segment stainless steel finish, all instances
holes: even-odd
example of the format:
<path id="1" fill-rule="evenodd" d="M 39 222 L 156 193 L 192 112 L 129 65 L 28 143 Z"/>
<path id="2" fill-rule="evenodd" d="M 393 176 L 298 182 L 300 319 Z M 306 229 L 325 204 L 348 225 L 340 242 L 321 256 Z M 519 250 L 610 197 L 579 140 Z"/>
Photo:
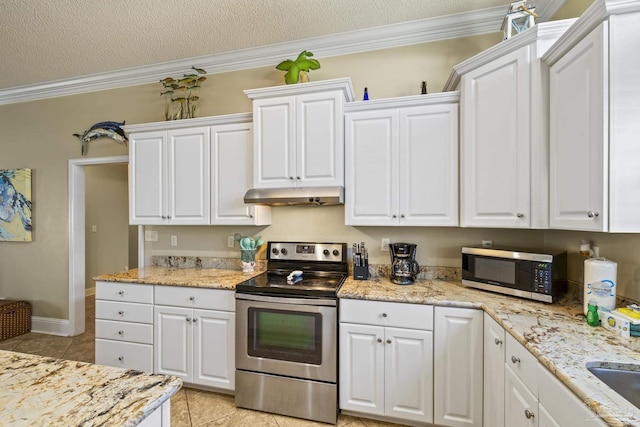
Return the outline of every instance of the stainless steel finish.
<path id="1" fill-rule="evenodd" d="M 377 338 L 377 342 L 380 343 L 382 343 L 382 339 L 381 338 Z"/>
<path id="2" fill-rule="evenodd" d="M 236 300 L 241 300 L 285 304 L 298 305 L 319 306 L 336 307 L 338 302 L 334 299 L 311 299 L 287 297 L 277 297 L 252 294 L 236 293 Z"/>
<path id="3" fill-rule="evenodd" d="M 198 319 L 199 318 L 193 318 L 193 323 L 197 323 Z"/>
<path id="4" fill-rule="evenodd" d="M 520 361 L 520 359 L 515 356 L 511 356 L 511 360 L 513 364 L 519 363 Z"/>
<path id="5" fill-rule="evenodd" d="M 478 248 L 462 247 L 462 254 L 468 254 L 485 256 L 510 259 L 517 259 L 540 262 L 553 262 L 553 255 L 545 254 L 537 254 L 533 253 L 512 251 L 487 248 Z"/>
<path id="6" fill-rule="evenodd" d="M 190 301 L 194 301 L 195 299 L 195 297 L 194 296 L 190 296 L 189 299 Z"/>
<path id="7" fill-rule="evenodd" d="M 119 335 L 123 335 L 124 333 L 123 329 L 122 331 L 121 329 L 118 333 Z"/>
<path id="8" fill-rule="evenodd" d="M 301 380 L 251 372 L 236 371 L 236 383 L 235 404 L 239 407 L 269 412 L 334 424 L 337 422 L 337 385 L 305 380 Z"/>
<path id="9" fill-rule="evenodd" d="M 342 244 L 326 243 L 305 244 L 286 242 L 271 242 L 269 247 L 271 251 L 268 255 L 269 261 L 273 260 L 284 261 L 307 261 L 342 262 L 346 254 L 341 253 L 343 248 Z M 304 248 L 312 249 L 314 253 L 305 253 Z"/>
<path id="10" fill-rule="evenodd" d="M 319 306 L 308 304 L 295 304 L 289 303 L 293 298 L 273 298 L 273 302 L 250 301 L 236 298 L 236 354 L 236 368 L 251 371 L 330 382 L 337 382 L 337 307 Z M 248 329 L 248 311 L 249 307 L 302 312 L 307 313 L 320 313 L 322 317 L 322 363 L 319 365 L 249 356 L 248 351 L 247 333 Z M 268 301 L 272 297 L 263 297 Z M 279 302 L 283 299 L 287 302 Z"/>
<path id="11" fill-rule="evenodd" d="M 121 310 L 117 313 L 120 315 L 124 315 L 124 311 L 122 310 Z"/>
<path id="12" fill-rule="evenodd" d="M 525 411 L 525 415 L 527 419 L 531 419 L 535 417 L 535 414 L 531 412 L 527 409 Z"/>
<path id="13" fill-rule="evenodd" d="M 463 285 L 480 289 L 504 294 L 507 295 L 521 297 L 549 303 L 553 302 L 553 298 L 551 295 L 547 295 L 531 292 L 514 289 L 498 285 L 493 285 L 475 281 L 465 279 L 461 280 Z"/>
<path id="14" fill-rule="evenodd" d="M 389 339 L 388 338 L 386 342 L 388 343 L 386 344 L 390 344 L 393 342 Z"/>
<path id="15" fill-rule="evenodd" d="M 620 364 L 612 363 L 615 367 L 607 368 L 606 363 L 600 362 L 590 362 L 586 365 L 588 370 L 617 393 L 623 397 L 636 407 L 640 409 L 640 365 L 626 364 Z"/>
<path id="16" fill-rule="evenodd" d="M 524 214 L 520 213 L 519 212 L 516 216 L 518 217 L 516 218 L 524 218 Z"/>
<path id="17" fill-rule="evenodd" d="M 344 204 L 344 187 L 300 187 L 298 188 L 251 189 L 244 195 L 244 202 L 248 204 L 261 204 L 273 206 L 302 205 L 329 205 Z M 293 176 L 289 178 L 293 181 Z"/>
<path id="18" fill-rule="evenodd" d="M 382 317 L 386 318 L 387 316 L 387 314 L 386 313 L 382 313 Z"/>
<path id="19" fill-rule="evenodd" d="M 599 214 L 598 212 L 591 211 L 590 210 L 587 214 L 589 218 L 596 218 L 600 215 Z"/>
<path id="20" fill-rule="evenodd" d="M 498 345 L 502 344 L 503 341 L 497 338 L 496 337 L 494 341 L 496 345 Z"/>

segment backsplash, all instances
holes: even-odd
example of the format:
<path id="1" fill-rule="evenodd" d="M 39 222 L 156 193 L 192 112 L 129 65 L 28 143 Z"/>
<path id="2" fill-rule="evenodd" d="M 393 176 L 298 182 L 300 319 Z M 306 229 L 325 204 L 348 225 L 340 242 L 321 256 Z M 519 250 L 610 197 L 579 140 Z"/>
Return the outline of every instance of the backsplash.
<path id="1" fill-rule="evenodd" d="M 175 268 L 200 268 L 211 269 L 242 270 L 241 262 L 240 258 L 220 258 L 208 257 L 186 256 L 152 256 L 152 265 L 155 266 Z M 266 271 L 266 260 L 255 259 L 256 264 L 254 268 L 257 271 Z"/>
<path id="2" fill-rule="evenodd" d="M 434 280 L 457 281 L 461 281 L 461 268 L 457 267 L 436 267 L 425 266 L 420 267 L 420 271 L 417 277 L 418 280 Z M 391 265 L 387 264 L 373 264 L 369 266 L 369 274 L 370 278 L 384 277 L 389 278 L 391 271 Z M 353 277 L 353 265 L 349 263 L 349 275 Z"/>

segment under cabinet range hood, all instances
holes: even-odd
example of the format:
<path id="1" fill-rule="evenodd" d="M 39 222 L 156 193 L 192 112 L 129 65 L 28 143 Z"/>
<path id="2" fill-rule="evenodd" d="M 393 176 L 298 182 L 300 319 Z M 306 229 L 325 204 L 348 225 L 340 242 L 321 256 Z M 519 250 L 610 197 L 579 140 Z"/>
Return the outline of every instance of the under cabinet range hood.
<path id="1" fill-rule="evenodd" d="M 333 205 L 344 204 L 344 187 L 334 186 L 336 187 L 311 187 L 289 188 L 251 189 L 244 195 L 244 202 L 248 204 L 259 204 L 273 206 L 283 206 L 306 205 L 324 206 Z"/>

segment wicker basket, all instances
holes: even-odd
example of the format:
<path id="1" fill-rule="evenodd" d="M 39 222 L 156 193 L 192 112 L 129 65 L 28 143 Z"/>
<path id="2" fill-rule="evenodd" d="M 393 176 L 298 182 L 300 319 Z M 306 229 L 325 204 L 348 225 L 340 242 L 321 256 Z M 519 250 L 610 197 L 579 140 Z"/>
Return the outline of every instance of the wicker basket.
<path id="1" fill-rule="evenodd" d="M 0 341 L 2 341 L 31 331 L 31 304 L 26 301 L 0 300 Z"/>

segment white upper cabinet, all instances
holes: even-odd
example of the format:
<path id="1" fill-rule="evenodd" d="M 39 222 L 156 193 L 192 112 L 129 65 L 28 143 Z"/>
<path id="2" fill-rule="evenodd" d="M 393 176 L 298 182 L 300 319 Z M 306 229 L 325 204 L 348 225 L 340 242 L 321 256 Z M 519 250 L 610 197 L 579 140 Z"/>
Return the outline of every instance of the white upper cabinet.
<path id="1" fill-rule="evenodd" d="M 253 184 L 253 143 L 252 122 L 226 124 L 211 126 L 211 188 L 212 192 L 211 203 L 211 225 L 266 225 L 271 223 L 271 208 L 264 206 L 244 204 L 243 196 Z"/>
<path id="2" fill-rule="evenodd" d="M 270 188 L 322 186 L 344 186 L 344 150 L 343 103 L 353 101 L 353 92 L 350 79 L 345 78 L 315 82 L 248 90 L 244 91 L 253 101 L 254 146 L 253 188 Z"/>
<path id="3" fill-rule="evenodd" d="M 640 4 L 636 2 L 621 2 L 597 0 L 583 15 L 569 31 L 542 58 L 550 67 L 550 227 L 557 229 L 582 230 L 610 232 L 640 232 L 640 175 L 638 141 L 640 130 L 640 82 L 637 71 L 640 67 L 640 33 L 637 26 L 640 21 Z"/>
<path id="4" fill-rule="evenodd" d="M 239 225 L 265 225 L 271 223 L 270 207 L 245 205 L 243 198 L 253 181 L 252 165 L 253 153 L 251 114 L 234 114 L 230 115 L 126 126 L 130 141 L 130 167 L 129 198 L 130 224 L 152 225 L 206 225 L 210 224 Z"/>
<path id="5" fill-rule="evenodd" d="M 130 133 L 130 190 L 129 194 L 130 224 L 151 224 L 200 225 L 209 223 L 210 188 L 209 183 L 209 129 L 204 126 L 164 131 L 155 131 L 135 133 Z"/>
<path id="6" fill-rule="evenodd" d="M 548 228 L 548 96 L 548 85 L 544 65 L 539 59 L 549 47 L 569 26 L 574 20 L 566 20 L 540 24 L 485 51 L 456 66 L 444 90 L 461 89 L 460 143 L 460 221 L 462 226 L 475 227 L 529 228 Z"/>
<path id="7" fill-rule="evenodd" d="M 459 92 L 351 103 L 345 107 L 345 224 L 352 225 L 458 226 L 458 110 Z"/>

